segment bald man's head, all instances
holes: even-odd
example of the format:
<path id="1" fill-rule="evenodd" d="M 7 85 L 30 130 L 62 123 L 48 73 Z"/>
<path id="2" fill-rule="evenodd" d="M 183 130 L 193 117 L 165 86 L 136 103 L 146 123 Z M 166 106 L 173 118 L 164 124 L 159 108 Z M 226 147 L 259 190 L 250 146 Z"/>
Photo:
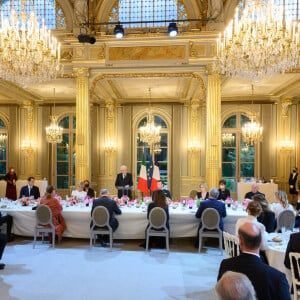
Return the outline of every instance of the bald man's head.
<path id="1" fill-rule="evenodd" d="M 257 183 L 253 183 L 251 186 L 251 190 L 253 193 L 257 193 L 259 187 Z"/>
<path id="2" fill-rule="evenodd" d="M 262 237 L 260 228 L 255 223 L 251 222 L 246 222 L 239 228 L 238 233 L 240 240 L 240 244 L 242 251 L 251 251 L 258 252 L 261 244 Z"/>

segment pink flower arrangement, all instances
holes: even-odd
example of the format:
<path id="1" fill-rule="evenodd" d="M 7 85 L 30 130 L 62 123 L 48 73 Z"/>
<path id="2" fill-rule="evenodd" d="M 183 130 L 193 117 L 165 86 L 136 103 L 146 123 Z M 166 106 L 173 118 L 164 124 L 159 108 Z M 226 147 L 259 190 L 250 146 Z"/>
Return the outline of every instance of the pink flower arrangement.
<path id="1" fill-rule="evenodd" d="M 243 209 L 247 209 L 247 207 L 249 203 L 250 202 L 253 200 L 246 198 L 242 200 L 242 203 Z"/>
<path id="2" fill-rule="evenodd" d="M 88 196 L 86 196 L 83 201 L 83 203 L 87 206 L 89 206 L 90 203 L 93 203 L 93 199 L 95 198 L 91 198 Z"/>
<path id="3" fill-rule="evenodd" d="M 232 203 L 232 199 L 233 198 L 227 197 L 225 201 L 226 204 L 229 205 Z"/>
<path id="4" fill-rule="evenodd" d="M 237 209 L 239 204 L 238 201 L 233 201 L 232 204 L 232 209 L 236 210 Z"/>
<path id="5" fill-rule="evenodd" d="M 190 209 L 191 208 L 193 207 L 195 203 L 193 199 L 191 197 L 188 201 L 188 205 Z"/>
<path id="6" fill-rule="evenodd" d="M 20 204 L 23 206 L 28 206 L 30 202 L 28 198 L 29 197 L 24 197 L 20 199 Z"/>
<path id="7" fill-rule="evenodd" d="M 143 199 L 144 203 L 148 205 L 148 204 L 152 202 L 152 198 L 150 197 L 144 197 Z"/>

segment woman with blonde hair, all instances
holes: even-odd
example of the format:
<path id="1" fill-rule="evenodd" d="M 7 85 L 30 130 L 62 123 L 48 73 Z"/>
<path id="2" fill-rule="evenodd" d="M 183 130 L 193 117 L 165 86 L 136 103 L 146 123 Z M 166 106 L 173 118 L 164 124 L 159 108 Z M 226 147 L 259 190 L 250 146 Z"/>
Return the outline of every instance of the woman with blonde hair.
<path id="1" fill-rule="evenodd" d="M 62 239 L 62 236 L 65 229 L 66 229 L 66 225 L 61 213 L 63 209 L 61 205 L 56 198 L 54 198 L 55 191 L 54 187 L 50 185 L 51 186 L 48 186 L 46 190 L 45 199 L 41 200 L 41 204 L 48 205 L 52 212 L 52 221 L 55 227 L 55 234 L 58 238 L 59 243 Z M 51 239 L 53 235 L 49 234 L 49 238 Z"/>
<path id="2" fill-rule="evenodd" d="M 275 216 L 276 220 L 278 216 L 282 211 L 286 210 L 290 210 L 294 212 L 295 215 L 295 212 L 293 207 L 288 201 L 288 197 L 285 191 L 283 191 L 279 190 L 275 192 L 275 202 L 271 204 L 271 209 L 275 214 Z"/>
<path id="3" fill-rule="evenodd" d="M 197 192 L 197 198 L 200 199 L 205 200 L 209 198 L 208 187 L 206 183 L 202 183 L 198 186 L 200 187 L 200 192 Z"/>

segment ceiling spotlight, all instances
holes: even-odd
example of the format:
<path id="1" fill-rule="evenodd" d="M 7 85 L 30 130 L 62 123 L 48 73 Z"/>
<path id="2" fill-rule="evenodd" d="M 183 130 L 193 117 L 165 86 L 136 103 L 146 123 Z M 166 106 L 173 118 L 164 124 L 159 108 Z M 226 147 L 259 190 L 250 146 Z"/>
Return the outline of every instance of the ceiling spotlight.
<path id="1" fill-rule="evenodd" d="M 117 24 L 114 29 L 114 33 L 116 38 L 120 39 L 123 38 L 124 34 L 124 30 L 122 25 L 121 24 Z"/>
<path id="2" fill-rule="evenodd" d="M 178 33 L 178 29 L 176 24 L 175 22 L 171 22 L 168 27 L 168 32 L 170 37 L 176 37 Z"/>
<path id="3" fill-rule="evenodd" d="M 81 43 L 87 43 L 94 44 L 96 41 L 95 37 L 89 35 L 81 34 L 79 35 L 78 36 L 78 41 Z"/>

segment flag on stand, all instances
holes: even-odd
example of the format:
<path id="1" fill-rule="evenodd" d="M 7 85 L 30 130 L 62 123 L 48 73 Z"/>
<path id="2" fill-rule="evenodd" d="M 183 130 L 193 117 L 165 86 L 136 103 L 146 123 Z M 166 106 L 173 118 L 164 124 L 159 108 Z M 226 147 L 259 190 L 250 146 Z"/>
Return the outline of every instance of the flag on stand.
<path id="1" fill-rule="evenodd" d="M 154 164 L 153 173 L 151 184 L 151 191 L 154 191 L 158 189 L 157 186 L 157 181 L 161 180 L 160 179 L 160 173 L 159 168 L 156 164 L 155 166 Z"/>
<path id="2" fill-rule="evenodd" d="M 143 159 L 142 164 L 140 168 L 140 173 L 138 183 L 138 190 L 140 190 L 140 191 L 148 196 L 149 194 L 148 187 L 147 176 L 147 172 L 146 165 L 144 157 L 144 150 L 143 153 Z"/>
<path id="3" fill-rule="evenodd" d="M 149 160 L 147 173 L 148 183 L 148 189 L 150 189 L 152 180 L 153 172 L 153 164 L 152 155 L 150 154 Z"/>

